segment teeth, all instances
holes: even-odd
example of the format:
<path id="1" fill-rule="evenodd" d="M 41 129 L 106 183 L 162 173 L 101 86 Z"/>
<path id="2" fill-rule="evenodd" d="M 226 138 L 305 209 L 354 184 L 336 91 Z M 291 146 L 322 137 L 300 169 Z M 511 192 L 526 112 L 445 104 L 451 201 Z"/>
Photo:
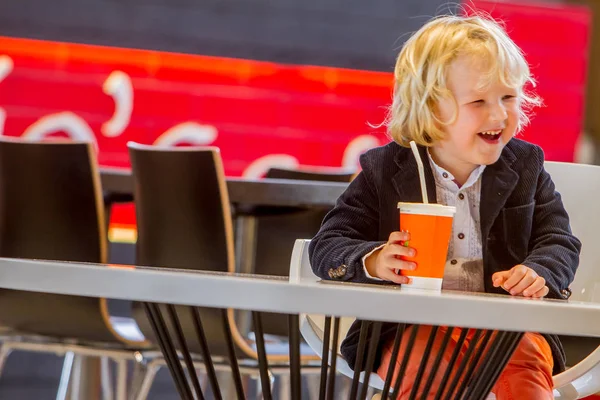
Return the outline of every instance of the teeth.
<path id="1" fill-rule="evenodd" d="M 499 134 L 503 131 L 501 130 L 495 130 L 493 131 L 485 131 L 480 133 L 484 135 L 494 136 Z"/>

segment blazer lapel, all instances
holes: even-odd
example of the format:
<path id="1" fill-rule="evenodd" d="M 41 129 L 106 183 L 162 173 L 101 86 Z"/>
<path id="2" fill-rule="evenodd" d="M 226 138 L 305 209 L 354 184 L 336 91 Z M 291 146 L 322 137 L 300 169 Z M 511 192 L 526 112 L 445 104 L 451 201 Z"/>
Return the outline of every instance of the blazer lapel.
<path id="1" fill-rule="evenodd" d="M 505 148 L 497 162 L 486 167 L 483 173 L 482 180 L 480 211 L 482 238 L 485 242 L 493 224 L 507 200 L 516 186 L 519 175 L 511 168 L 516 158 L 511 151 Z M 392 179 L 399 201 L 421 203 L 422 199 L 417 164 L 410 149 L 402 148 L 396 153 L 395 160 L 398 170 Z M 425 147 L 418 145 L 425 172 L 428 196 L 430 203 L 437 203 L 435 182 Z"/>
<path id="2" fill-rule="evenodd" d="M 493 224 L 507 200 L 515 188 L 519 177 L 518 173 L 512 169 L 512 165 L 515 160 L 514 154 L 505 148 L 500 158 L 496 163 L 486 167 L 483 173 L 482 180 L 480 208 L 481 227 L 482 237 L 484 244 L 487 239 Z"/>
<path id="3" fill-rule="evenodd" d="M 410 149 L 402 148 L 398 151 L 395 157 L 395 161 L 399 169 L 392 179 L 394 187 L 398 195 L 399 201 L 420 203 L 423 202 L 421 193 L 420 182 L 417 164 Z M 430 203 L 437 203 L 435 183 L 431 166 L 429 162 L 426 148 L 422 146 L 418 146 L 425 172 L 428 198 Z"/>

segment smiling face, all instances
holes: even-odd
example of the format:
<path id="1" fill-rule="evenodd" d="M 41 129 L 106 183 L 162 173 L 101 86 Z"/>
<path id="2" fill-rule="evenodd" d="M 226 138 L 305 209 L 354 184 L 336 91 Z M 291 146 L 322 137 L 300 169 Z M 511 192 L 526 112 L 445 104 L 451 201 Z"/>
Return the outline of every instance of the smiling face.
<path id="1" fill-rule="evenodd" d="M 444 138 L 433 145 L 431 149 L 432 156 L 438 165 L 453 173 L 456 177 L 468 175 L 479 165 L 490 165 L 497 161 L 504 147 L 516 134 L 519 121 L 519 93 L 517 89 L 509 87 L 497 80 L 490 81 L 487 65 L 475 58 L 463 55 L 458 57 L 447 67 L 446 84 L 451 96 L 442 97 L 436 104 L 436 114 L 441 123 L 439 127 L 444 134 Z"/>
<path id="2" fill-rule="evenodd" d="M 449 171 L 459 180 L 466 179 L 476 166 L 494 164 L 498 159 L 504 146 L 528 123 L 530 111 L 542 101 L 531 91 L 535 84 L 526 61 L 521 51 L 496 21 L 478 16 L 444 16 L 428 22 L 406 42 L 398 57 L 394 71 L 395 83 L 393 100 L 386 123 L 390 136 L 399 144 L 408 148 L 412 140 L 419 145 L 428 147 L 435 162 Z"/>

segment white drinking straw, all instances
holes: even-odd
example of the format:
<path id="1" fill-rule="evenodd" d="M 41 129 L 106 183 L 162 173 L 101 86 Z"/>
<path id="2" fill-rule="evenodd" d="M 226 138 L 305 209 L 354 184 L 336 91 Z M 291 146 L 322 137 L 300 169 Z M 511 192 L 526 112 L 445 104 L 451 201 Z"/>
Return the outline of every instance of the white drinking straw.
<path id="1" fill-rule="evenodd" d="M 426 185 L 424 169 L 422 161 L 416 144 L 414 141 L 411 141 L 410 144 L 414 156 L 417 163 L 420 180 L 421 191 L 422 193 L 423 203 L 428 204 L 428 200 L 427 189 Z"/>

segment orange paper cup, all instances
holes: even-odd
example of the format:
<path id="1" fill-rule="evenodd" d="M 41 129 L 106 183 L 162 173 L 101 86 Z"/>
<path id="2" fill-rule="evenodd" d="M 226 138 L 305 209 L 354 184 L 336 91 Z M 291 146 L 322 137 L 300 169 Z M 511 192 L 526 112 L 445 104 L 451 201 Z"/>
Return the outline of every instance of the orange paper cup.
<path id="1" fill-rule="evenodd" d="M 414 248 L 417 254 L 413 257 L 402 257 L 402 259 L 415 262 L 417 265 L 415 270 L 399 270 L 400 274 L 411 278 L 412 282 L 403 286 L 414 288 L 437 290 L 441 290 L 449 242 L 451 237 L 453 217 L 456 211 L 455 207 L 434 204 L 412 203 L 397 203 L 400 215 L 400 230 L 410 232 L 410 241 L 403 243 L 408 247 Z"/>

